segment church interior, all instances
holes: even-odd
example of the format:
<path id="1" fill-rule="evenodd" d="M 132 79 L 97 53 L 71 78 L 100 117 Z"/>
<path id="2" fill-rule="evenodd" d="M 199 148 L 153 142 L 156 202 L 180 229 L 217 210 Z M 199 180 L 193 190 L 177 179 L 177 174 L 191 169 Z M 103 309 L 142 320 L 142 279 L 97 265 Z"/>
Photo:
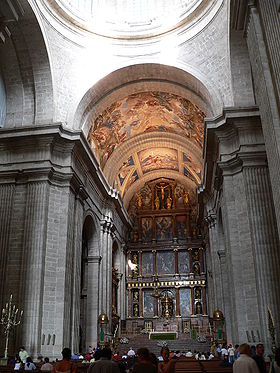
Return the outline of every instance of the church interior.
<path id="1" fill-rule="evenodd" d="M 63 346 L 79 352 L 102 343 L 127 348 L 139 338 L 142 344 L 160 346 L 159 340 L 184 348 L 214 343 L 251 344 L 263 343 L 268 354 L 280 341 L 280 283 L 279 279 L 280 187 L 280 2 L 276 0 L 173 0 L 172 5 L 166 0 L 1 0 L 0 5 L 0 232 L 0 304 L 4 319 L 6 303 L 12 298 L 17 308 L 19 324 L 11 331 L 8 348 L 11 355 L 22 345 L 34 356 L 59 357 Z M 0 338 L 1 355 L 5 348 L 5 338 Z"/>

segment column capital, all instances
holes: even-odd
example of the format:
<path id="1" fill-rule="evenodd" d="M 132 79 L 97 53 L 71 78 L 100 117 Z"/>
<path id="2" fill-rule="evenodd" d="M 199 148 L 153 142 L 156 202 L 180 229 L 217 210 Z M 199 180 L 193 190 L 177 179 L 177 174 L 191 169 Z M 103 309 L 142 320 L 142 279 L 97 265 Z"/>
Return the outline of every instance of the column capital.
<path id="1" fill-rule="evenodd" d="M 217 218 L 216 213 L 212 210 L 210 211 L 209 211 L 207 215 L 204 219 L 204 220 L 209 228 L 211 228 L 215 227 Z"/>
<path id="2" fill-rule="evenodd" d="M 113 235 L 115 230 L 116 230 L 116 228 L 112 221 L 105 218 L 106 219 L 101 220 L 100 224 L 103 231 L 105 234 L 105 232 L 110 234 Z"/>

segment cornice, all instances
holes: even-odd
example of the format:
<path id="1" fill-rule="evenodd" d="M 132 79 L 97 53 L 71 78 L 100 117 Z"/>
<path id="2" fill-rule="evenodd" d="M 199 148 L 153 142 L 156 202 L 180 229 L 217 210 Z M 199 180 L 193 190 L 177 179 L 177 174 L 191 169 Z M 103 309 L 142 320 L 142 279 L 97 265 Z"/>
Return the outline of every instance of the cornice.
<path id="1" fill-rule="evenodd" d="M 78 192 L 79 198 L 86 199 L 86 187 L 78 175 L 91 177 L 105 199 L 110 200 L 115 207 L 121 219 L 125 225 L 130 225 L 130 220 L 127 212 L 124 207 L 118 192 L 109 185 L 82 131 L 69 130 L 61 123 L 39 126 L 32 126 L 8 129 L 4 128 L 0 129 L 0 143 L 1 157 L 0 175 L 8 177 L 9 181 L 14 182 L 13 179 L 23 180 L 27 177 L 29 181 L 47 180 L 52 183 L 62 186 L 72 185 L 74 191 Z M 78 159 L 80 156 L 81 160 L 82 169 L 75 169 L 74 158 Z"/>

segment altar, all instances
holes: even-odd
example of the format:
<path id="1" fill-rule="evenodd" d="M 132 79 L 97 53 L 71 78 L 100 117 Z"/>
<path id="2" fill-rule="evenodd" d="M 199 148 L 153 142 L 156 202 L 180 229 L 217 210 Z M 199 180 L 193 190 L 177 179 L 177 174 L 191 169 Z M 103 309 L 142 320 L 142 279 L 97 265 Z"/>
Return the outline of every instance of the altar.
<path id="1" fill-rule="evenodd" d="M 153 331 L 149 332 L 149 339 L 152 340 L 173 340 L 178 339 L 178 333 L 175 331 Z"/>

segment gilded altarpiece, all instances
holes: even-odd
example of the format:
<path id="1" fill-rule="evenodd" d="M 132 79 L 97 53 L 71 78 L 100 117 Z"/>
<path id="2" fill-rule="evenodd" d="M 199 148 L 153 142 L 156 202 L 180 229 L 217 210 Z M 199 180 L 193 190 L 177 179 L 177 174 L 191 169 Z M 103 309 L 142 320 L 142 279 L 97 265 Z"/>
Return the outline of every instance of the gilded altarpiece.
<path id="1" fill-rule="evenodd" d="M 130 257 L 132 268 L 128 267 L 127 287 L 128 291 L 128 309 L 127 322 L 137 322 L 140 329 L 144 327 L 145 323 L 153 318 L 153 328 L 160 330 L 168 319 L 168 325 L 181 331 L 186 322 L 200 325 L 208 322 L 206 298 L 206 283 L 203 242 L 200 237 L 200 229 L 195 220 L 196 212 L 196 200 L 194 194 L 173 180 L 162 178 L 145 185 L 139 193 L 132 199 L 128 210 L 134 223 L 134 227 L 128 247 L 128 260 Z"/>

